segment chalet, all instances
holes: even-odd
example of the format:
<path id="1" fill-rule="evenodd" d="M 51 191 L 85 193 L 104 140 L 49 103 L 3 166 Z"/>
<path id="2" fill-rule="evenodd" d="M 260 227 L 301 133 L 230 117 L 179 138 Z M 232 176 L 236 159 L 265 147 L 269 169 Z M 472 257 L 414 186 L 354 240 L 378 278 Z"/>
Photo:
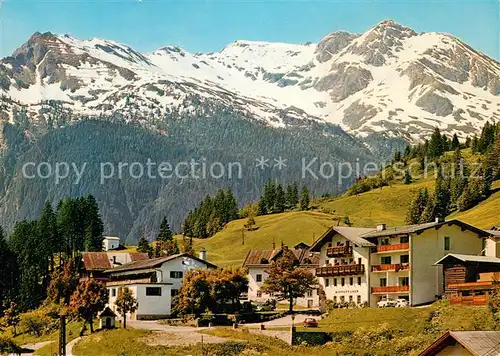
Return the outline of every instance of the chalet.
<path id="1" fill-rule="evenodd" d="M 103 271 L 109 277 L 106 284 L 109 292 L 109 305 L 112 310 L 116 312 L 116 307 L 115 303 L 119 287 L 128 287 L 137 300 L 138 306 L 137 310 L 133 317 L 137 320 L 166 318 L 171 314 L 172 302 L 172 298 L 178 293 L 185 275 L 187 271 L 194 269 L 217 268 L 216 266 L 205 260 L 206 256 L 204 251 L 200 258 L 184 253 L 165 257 L 136 261 Z"/>
<path id="2" fill-rule="evenodd" d="M 499 355 L 500 345 L 500 331 L 448 331 L 426 349 L 418 356 L 449 356 L 453 355 L 462 356 L 490 356 Z"/>
<path id="3" fill-rule="evenodd" d="M 496 287 L 495 282 L 500 280 L 500 258 L 491 256 L 452 254 L 448 254 L 436 262 L 436 265 L 442 265 L 444 276 L 444 288 L 445 296 L 449 299 L 452 304 L 463 304 L 486 305 L 488 294 Z"/>
<path id="4" fill-rule="evenodd" d="M 285 246 L 280 249 L 260 250 L 250 250 L 247 255 L 243 264 L 248 270 L 249 285 L 248 292 L 248 301 L 263 302 L 273 299 L 273 296 L 267 294 L 262 292 L 261 288 L 268 275 L 266 271 L 271 265 L 275 261 L 283 255 L 283 251 L 288 248 Z M 290 249 L 303 268 L 309 269 L 314 273 L 319 261 L 319 254 L 315 253 L 310 253 L 308 249 L 295 249 Z M 319 298 L 318 289 L 316 288 L 302 298 L 297 298 L 294 304 L 310 308 L 319 308 Z"/>
<path id="5" fill-rule="evenodd" d="M 145 253 L 129 253 L 116 251 L 116 252 L 109 251 L 107 252 L 84 252 L 82 255 L 82 265 L 81 278 L 93 278 L 99 280 L 107 280 L 107 276 L 104 271 L 132 262 L 139 261 L 148 260 L 149 256 Z"/>
<path id="6" fill-rule="evenodd" d="M 452 220 L 388 228 L 384 223 L 372 229 L 345 227 L 331 227 L 311 246 L 310 251 L 320 253 L 319 265 L 315 272 L 325 292 L 328 299 L 341 303 L 351 302 L 373 306 L 383 297 L 407 299 L 411 305 L 425 304 L 433 301 L 444 293 L 444 288 L 442 266 L 436 266 L 435 262 L 449 253 L 465 254 L 470 253 L 480 254 L 485 248 L 485 239 L 491 236 L 488 232 L 457 220 Z"/>

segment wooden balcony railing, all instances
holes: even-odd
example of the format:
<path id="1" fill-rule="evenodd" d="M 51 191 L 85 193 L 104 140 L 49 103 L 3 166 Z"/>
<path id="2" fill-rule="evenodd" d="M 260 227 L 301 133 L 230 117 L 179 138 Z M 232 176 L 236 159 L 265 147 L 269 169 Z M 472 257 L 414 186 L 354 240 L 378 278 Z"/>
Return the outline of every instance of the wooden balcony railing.
<path id="1" fill-rule="evenodd" d="M 392 293 L 405 292 L 409 292 L 409 286 L 386 286 L 384 287 L 372 287 L 372 293 Z"/>
<path id="2" fill-rule="evenodd" d="M 476 282 L 455 283 L 451 283 L 447 285 L 447 289 L 452 290 L 478 290 L 491 289 L 495 286 L 493 286 L 493 281 L 478 281 Z"/>
<path id="3" fill-rule="evenodd" d="M 409 243 L 399 243 L 401 244 L 382 245 L 380 245 L 376 246 L 376 252 L 387 252 L 391 251 L 408 250 L 409 248 Z"/>
<path id="4" fill-rule="evenodd" d="M 450 304 L 455 304 L 474 305 L 487 305 L 488 303 L 488 296 L 486 295 L 477 295 L 475 296 L 453 296 L 449 298 L 450 302 Z"/>
<path id="5" fill-rule="evenodd" d="M 344 275 L 351 275 L 364 274 L 365 270 L 365 266 L 362 264 L 352 264 L 350 265 L 345 265 L 331 266 L 316 268 L 316 276 L 321 277 L 339 276 Z"/>
<path id="6" fill-rule="evenodd" d="M 408 263 L 400 263 L 398 264 L 387 264 L 373 265 L 371 270 L 373 271 L 371 272 L 393 271 L 397 272 L 401 271 L 405 271 L 409 270 L 410 264 Z"/>
<path id="7" fill-rule="evenodd" d="M 330 257 L 342 257 L 351 256 L 353 252 L 353 250 L 352 246 L 337 246 L 333 247 L 329 247 L 327 250 L 327 256 Z"/>

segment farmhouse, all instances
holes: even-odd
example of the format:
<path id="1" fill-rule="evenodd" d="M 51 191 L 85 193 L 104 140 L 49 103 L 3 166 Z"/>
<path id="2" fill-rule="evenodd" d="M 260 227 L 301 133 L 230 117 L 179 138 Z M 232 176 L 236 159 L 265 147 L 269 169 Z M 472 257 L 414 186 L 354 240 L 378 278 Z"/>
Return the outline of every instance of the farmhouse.
<path id="1" fill-rule="evenodd" d="M 283 255 L 284 249 L 289 249 L 285 245 L 281 249 L 259 250 L 250 250 L 247 255 L 243 264 L 248 270 L 249 287 L 248 288 L 248 301 L 263 302 L 273 299 L 271 295 L 264 293 L 260 290 L 265 280 L 268 276 L 266 270 L 270 268 L 271 264 Z M 314 273 L 319 261 L 319 254 L 309 252 L 308 248 L 295 248 L 290 249 L 303 268 L 309 269 Z M 310 308 L 319 308 L 319 298 L 318 289 L 316 288 L 302 298 L 297 298 L 294 304 Z M 303 247 L 300 244 L 296 247 Z"/>
<path id="2" fill-rule="evenodd" d="M 115 251 L 109 252 L 84 252 L 82 255 L 82 269 L 80 275 L 81 279 L 92 278 L 99 280 L 106 281 L 108 277 L 104 272 L 106 270 L 121 266 L 128 263 L 139 261 L 148 260 L 149 256 L 145 253 L 130 253 Z"/>
<path id="3" fill-rule="evenodd" d="M 445 294 L 452 304 L 461 304 L 486 305 L 489 293 L 495 288 L 494 282 L 500 280 L 500 258 L 492 256 L 464 255 L 458 254 L 449 254 L 436 262 L 436 265 L 443 265 Z"/>
<path id="4" fill-rule="evenodd" d="M 310 251 L 320 253 L 319 265 L 316 269 L 316 275 L 328 299 L 338 303 L 364 303 L 373 307 L 383 297 L 407 299 L 412 306 L 431 302 L 444 293 L 443 271 L 441 266 L 434 263 L 449 253 L 464 254 L 471 253 L 482 254 L 486 243 L 485 239 L 492 236 L 487 232 L 457 220 L 431 222 L 430 223 L 389 228 L 384 223 L 375 229 L 366 229 L 346 227 L 331 227 L 311 246 Z"/>
<path id="5" fill-rule="evenodd" d="M 109 291 L 109 305 L 112 310 L 116 312 L 116 306 L 115 304 L 118 293 L 118 288 L 123 287 L 128 287 L 137 300 L 138 306 L 137 310 L 133 316 L 136 320 L 165 318 L 171 314 L 172 302 L 172 298 L 178 293 L 185 275 L 187 271 L 194 269 L 211 268 L 218 268 L 205 260 L 207 254 L 202 250 L 200 258 L 184 253 L 165 257 L 136 261 L 113 268 L 109 269 L 104 272 L 107 276 L 108 280 L 106 284 Z"/>

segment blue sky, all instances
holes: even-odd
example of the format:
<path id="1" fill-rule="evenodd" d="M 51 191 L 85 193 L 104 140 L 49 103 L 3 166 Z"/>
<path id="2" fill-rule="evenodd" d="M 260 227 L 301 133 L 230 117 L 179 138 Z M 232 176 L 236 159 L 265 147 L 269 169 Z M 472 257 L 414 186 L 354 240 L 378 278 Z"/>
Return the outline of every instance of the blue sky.
<path id="1" fill-rule="evenodd" d="M 190 51 L 218 51 L 227 44 L 239 39 L 303 43 L 309 41 L 317 42 L 328 33 L 337 30 L 346 30 L 352 32 L 362 32 L 385 19 L 392 19 L 419 31 L 434 31 L 450 33 L 460 38 L 472 46 L 500 60 L 500 0 L 452 1 L 435 0 L 419 1 L 413 0 L 391 1 L 371 0 L 359 1 L 353 0 L 347 1 L 325 0 L 321 1 L 289 0 L 285 1 L 253 0 L 242 1 L 134 0 L 4 0 L 1 9 L 0 56 L 6 56 L 23 43 L 36 31 L 49 31 L 60 34 L 68 33 L 82 39 L 97 37 L 110 39 L 127 44 L 140 51 L 150 51 L 166 45 L 176 44 Z"/>

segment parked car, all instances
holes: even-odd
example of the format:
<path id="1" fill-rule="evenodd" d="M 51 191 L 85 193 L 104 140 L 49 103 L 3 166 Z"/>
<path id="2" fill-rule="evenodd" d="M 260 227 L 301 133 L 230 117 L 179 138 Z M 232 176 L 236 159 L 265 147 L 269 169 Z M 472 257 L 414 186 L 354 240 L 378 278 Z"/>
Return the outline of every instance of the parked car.
<path id="1" fill-rule="evenodd" d="M 395 307 L 408 307 L 409 305 L 409 304 L 408 300 L 402 298 L 398 298 L 397 300 L 396 298 L 396 303 Z"/>
<path id="2" fill-rule="evenodd" d="M 318 323 L 316 319 L 312 318 L 306 318 L 303 323 L 303 326 L 306 327 L 318 327 Z"/>
<path id="3" fill-rule="evenodd" d="M 393 299 L 387 298 L 382 298 L 377 304 L 378 307 L 381 308 L 391 307 L 395 307 L 397 303 L 397 301 Z"/>

